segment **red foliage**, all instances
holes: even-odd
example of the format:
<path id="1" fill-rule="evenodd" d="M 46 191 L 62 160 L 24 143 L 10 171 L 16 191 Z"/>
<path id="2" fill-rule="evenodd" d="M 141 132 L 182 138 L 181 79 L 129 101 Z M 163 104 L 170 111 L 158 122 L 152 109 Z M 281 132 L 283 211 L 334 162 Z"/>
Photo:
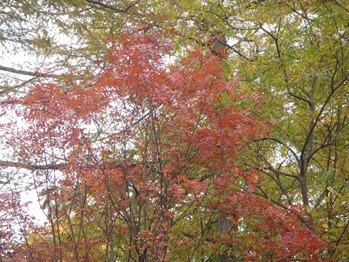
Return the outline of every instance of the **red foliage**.
<path id="1" fill-rule="evenodd" d="M 220 58 L 210 54 L 206 54 L 197 50 L 177 65 L 167 68 L 163 57 L 171 51 L 171 43 L 156 32 L 147 34 L 126 32 L 113 42 L 106 57 L 107 64 L 102 73 L 87 86 L 75 86 L 68 89 L 55 84 L 37 84 L 24 100 L 21 114 L 26 122 L 25 132 L 12 133 L 13 140 L 8 143 L 14 148 L 19 148 L 17 158 L 31 168 L 46 171 L 34 173 L 39 187 L 46 187 L 42 194 L 51 201 L 48 207 L 52 231 L 50 237 L 57 241 L 53 244 L 46 238 L 33 244 L 31 248 L 39 255 L 51 251 L 61 260 L 86 259 L 101 261 L 101 256 L 118 255 L 123 257 L 164 261 L 181 241 L 171 235 L 176 225 L 190 217 L 196 216 L 194 210 L 202 210 L 212 215 L 225 213 L 238 236 L 215 233 L 216 239 L 208 243 L 217 247 L 234 245 L 239 246 L 246 259 L 257 260 L 272 254 L 273 259 L 280 260 L 298 256 L 310 260 L 321 259 L 321 252 L 327 245 L 302 226 L 295 214 L 284 211 L 252 193 L 260 181 L 259 173 L 244 170 L 236 165 L 236 159 L 245 142 L 258 137 L 267 128 L 247 110 L 236 107 L 236 100 L 249 99 L 259 102 L 261 98 L 257 93 L 241 96 L 236 91 L 238 85 L 235 81 L 228 82 L 224 77 Z"/>
<path id="2" fill-rule="evenodd" d="M 28 248 L 27 235 L 33 227 L 33 217 L 30 216 L 27 211 L 27 204 L 22 204 L 20 200 L 20 193 L 11 191 L 13 192 L 7 193 L 1 193 L 0 196 L 0 260 L 11 261 L 24 261 L 24 257 L 25 258 L 31 259 L 31 252 L 22 252 Z"/>

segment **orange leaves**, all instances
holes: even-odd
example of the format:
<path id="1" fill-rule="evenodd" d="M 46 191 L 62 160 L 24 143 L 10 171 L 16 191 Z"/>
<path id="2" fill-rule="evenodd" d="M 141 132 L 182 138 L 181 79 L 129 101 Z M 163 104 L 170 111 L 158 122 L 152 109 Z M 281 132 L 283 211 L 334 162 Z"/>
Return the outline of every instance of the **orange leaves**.
<path id="1" fill-rule="evenodd" d="M 108 65 L 96 84 L 104 87 L 108 87 L 110 91 L 115 92 L 122 97 L 131 103 L 142 104 L 146 99 L 149 103 L 156 101 L 161 93 L 161 89 L 166 80 L 165 75 L 165 67 L 163 59 L 163 55 L 171 50 L 171 45 L 168 40 L 159 38 L 158 32 L 153 32 L 145 35 L 140 33 L 136 34 L 132 34 L 126 31 L 122 35 L 117 42 L 112 42 L 109 54 L 107 56 Z"/>
<path id="2" fill-rule="evenodd" d="M 13 257 L 14 258 L 22 259 L 25 257 L 21 254 L 18 254 L 18 242 L 25 241 L 27 233 L 34 224 L 33 217 L 28 214 L 27 203 L 22 205 L 21 201 L 21 197 L 19 192 L 14 192 L 12 189 L 11 192 L 0 193 L 0 236 L 1 240 L 0 245 L 0 257 L 5 259 Z"/>
<path id="3" fill-rule="evenodd" d="M 319 239 L 318 237 L 307 228 L 298 227 L 291 231 L 285 232 L 282 236 L 282 240 L 289 250 L 289 253 L 294 254 L 301 253 L 305 254 L 307 261 L 321 261 L 322 253 L 321 251 L 328 248 L 329 244 L 327 241 Z M 280 255 L 282 254 L 280 251 Z"/>
<path id="4" fill-rule="evenodd" d="M 66 90 L 54 84 L 38 84 L 32 88 L 32 92 L 26 97 L 24 103 L 29 107 L 28 118 L 38 119 L 41 117 L 48 119 L 55 119 L 68 120 L 84 118 L 93 112 L 97 113 L 105 107 L 105 100 L 98 87 L 87 88 L 81 87 L 74 87 L 70 90 Z"/>
<path id="5" fill-rule="evenodd" d="M 249 252 L 244 253 L 251 259 L 255 259 L 250 261 L 258 261 L 267 256 L 272 255 L 273 261 L 287 261 L 293 258 L 304 258 L 308 261 L 322 261 L 322 251 L 328 247 L 328 243 L 315 235 L 300 222 L 296 214 L 286 211 L 255 195 L 240 191 L 234 192 L 232 188 L 229 193 L 224 190 L 225 195 L 222 200 L 222 204 L 218 205 L 218 209 L 228 214 L 232 224 L 241 227 L 234 240 L 239 247 Z"/>
<path id="6" fill-rule="evenodd" d="M 200 227 L 189 229 L 199 236 L 209 235 L 217 225 L 212 225 L 222 211 L 226 213 L 233 229 L 219 236 L 216 231 L 205 244 L 215 250 L 228 243 L 227 239 L 231 239 L 250 253 L 251 257 L 266 253 L 266 245 L 275 252 L 291 247 L 289 253 L 296 254 L 297 247 L 294 241 L 311 237 L 302 229 L 293 234 L 290 225 L 297 222 L 297 218 L 252 194 L 258 186 L 260 177 L 255 171 L 247 171 L 237 166 L 237 157 L 245 142 L 258 136 L 267 129 L 247 110 L 238 105 L 246 100 L 261 101 L 259 94 L 238 93 L 239 84 L 235 81 L 228 82 L 223 73 L 221 60 L 216 56 L 203 53 L 197 50 L 176 65 L 167 66 L 163 56 L 171 51 L 171 44 L 157 32 L 131 34 L 126 31 L 117 39 L 112 41 L 101 72 L 87 86 L 72 86 L 62 87 L 57 84 L 40 84 L 33 87 L 32 91 L 24 100 L 22 113 L 27 125 L 22 132 L 13 135 L 14 145 L 23 150 L 16 156 L 27 163 L 45 164 L 45 175 L 55 187 L 55 194 L 46 194 L 51 205 L 56 204 L 50 211 L 59 210 L 51 221 L 57 221 L 51 232 L 69 232 L 61 240 L 67 250 L 71 246 L 77 249 L 64 252 L 80 254 L 84 250 L 86 257 L 98 239 L 115 248 L 115 239 L 120 242 L 118 252 L 128 259 L 147 256 L 149 260 L 165 260 L 167 254 L 179 246 L 183 232 L 173 232 L 176 225 L 190 225 L 200 220 Z M 51 163 L 56 164 L 60 178 L 56 179 L 56 173 L 49 168 Z M 322 247 L 315 237 L 308 248 Z M 78 240 L 72 238 L 75 232 L 86 230 Z M 189 239 L 199 245 L 207 240 Z M 98 251 L 102 257 L 106 249 L 103 245 Z M 211 228 L 203 230 L 205 222 Z M 276 242 L 283 238 L 283 243 Z"/>

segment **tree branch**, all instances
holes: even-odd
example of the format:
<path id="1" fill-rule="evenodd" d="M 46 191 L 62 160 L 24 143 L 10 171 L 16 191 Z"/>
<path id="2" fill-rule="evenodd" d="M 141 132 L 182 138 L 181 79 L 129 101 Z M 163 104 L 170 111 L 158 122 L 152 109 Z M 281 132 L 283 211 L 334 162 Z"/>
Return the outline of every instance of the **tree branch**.
<path id="1" fill-rule="evenodd" d="M 119 13 L 127 13 L 129 10 L 131 8 L 137 4 L 139 2 L 137 1 L 136 1 L 128 6 L 124 9 L 119 9 L 107 4 L 105 4 L 99 1 L 87 0 L 88 3 L 100 6 L 100 7 L 112 10 Z"/>
<path id="2" fill-rule="evenodd" d="M 34 171 L 35 170 L 63 170 L 72 166 L 68 163 L 64 163 L 38 164 L 30 164 L 18 162 L 10 161 L 4 161 L 0 160 L 0 167 L 9 167 L 20 168 Z M 106 169 L 110 169 L 129 168 L 137 166 L 141 164 L 135 163 L 125 164 L 119 161 L 110 161 L 110 162 L 98 164 L 98 163 L 93 164 L 89 163 L 81 163 L 75 164 L 78 166 L 89 169 L 95 168 Z M 147 166 L 151 166 L 149 165 L 147 164 Z"/>
<path id="3" fill-rule="evenodd" d="M 286 147 L 292 154 L 295 158 L 298 164 L 300 164 L 300 160 L 296 152 L 284 142 L 278 139 L 270 137 L 266 137 L 264 138 L 256 139 L 251 142 L 255 142 L 264 141 L 268 140 L 273 141 Z"/>
<path id="4" fill-rule="evenodd" d="M 53 164 L 39 165 L 22 163 L 18 162 L 8 161 L 1 161 L 0 159 L 0 166 L 3 167 L 13 167 L 26 169 L 31 170 L 58 170 L 68 166 L 65 164 Z"/>
<path id="5" fill-rule="evenodd" d="M 335 3 L 347 12 L 349 12 L 349 7 L 345 6 L 342 2 L 338 0 L 334 0 Z"/>
<path id="6" fill-rule="evenodd" d="M 13 68 L 7 67 L 0 65 L 0 71 L 5 71 L 11 73 L 23 75 L 37 77 L 57 78 L 64 76 L 63 75 L 51 74 L 47 73 L 33 72 L 22 70 L 17 69 Z"/>

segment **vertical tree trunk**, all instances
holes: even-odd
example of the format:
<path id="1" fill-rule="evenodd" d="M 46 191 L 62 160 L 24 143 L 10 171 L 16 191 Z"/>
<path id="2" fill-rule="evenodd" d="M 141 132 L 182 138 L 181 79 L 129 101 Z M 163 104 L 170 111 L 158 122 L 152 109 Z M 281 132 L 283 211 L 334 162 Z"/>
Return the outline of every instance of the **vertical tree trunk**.
<path id="1" fill-rule="evenodd" d="M 219 213 L 218 222 L 218 230 L 220 235 L 226 231 L 231 231 L 232 227 L 232 223 L 230 222 L 226 213 L 225 212 L 221 212 Z M 234 257 L 224 252 L 221 256 L 220 254 L 219 261 L 222 262 L 230 262 L 235 261 Z"/>

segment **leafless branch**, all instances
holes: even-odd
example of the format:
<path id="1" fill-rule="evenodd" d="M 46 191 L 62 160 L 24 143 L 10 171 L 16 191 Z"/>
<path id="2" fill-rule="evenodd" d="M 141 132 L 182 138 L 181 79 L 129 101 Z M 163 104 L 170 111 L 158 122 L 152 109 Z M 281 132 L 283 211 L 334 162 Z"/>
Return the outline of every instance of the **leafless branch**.
<path id="1" fill-rule="evenodd" d="M 109 9 L 116 12 L 121 13 L 127 13 L 129 10 L 130 9 L 138 3 L 138 1 L 136 1 L 133 3 L 132 3 L 125 8 L 124 9 L 120 9 L 108 4 L 103 3 L 100 1 L 87 0 L 88 3 L 99 6 L 103 8 Z"/>
<path id="2" fill-rule="evenodd" d="M 58 78 L 64 76 L 64 75 L 53 74 L 47 73 L 34 72 L 22 70 L 17 69 L 9 67 L 7 67 L 0 65 L 0 71 L 5 71 L 11 73 L 23 75 L 37 77 L 55 78 Z"/>

